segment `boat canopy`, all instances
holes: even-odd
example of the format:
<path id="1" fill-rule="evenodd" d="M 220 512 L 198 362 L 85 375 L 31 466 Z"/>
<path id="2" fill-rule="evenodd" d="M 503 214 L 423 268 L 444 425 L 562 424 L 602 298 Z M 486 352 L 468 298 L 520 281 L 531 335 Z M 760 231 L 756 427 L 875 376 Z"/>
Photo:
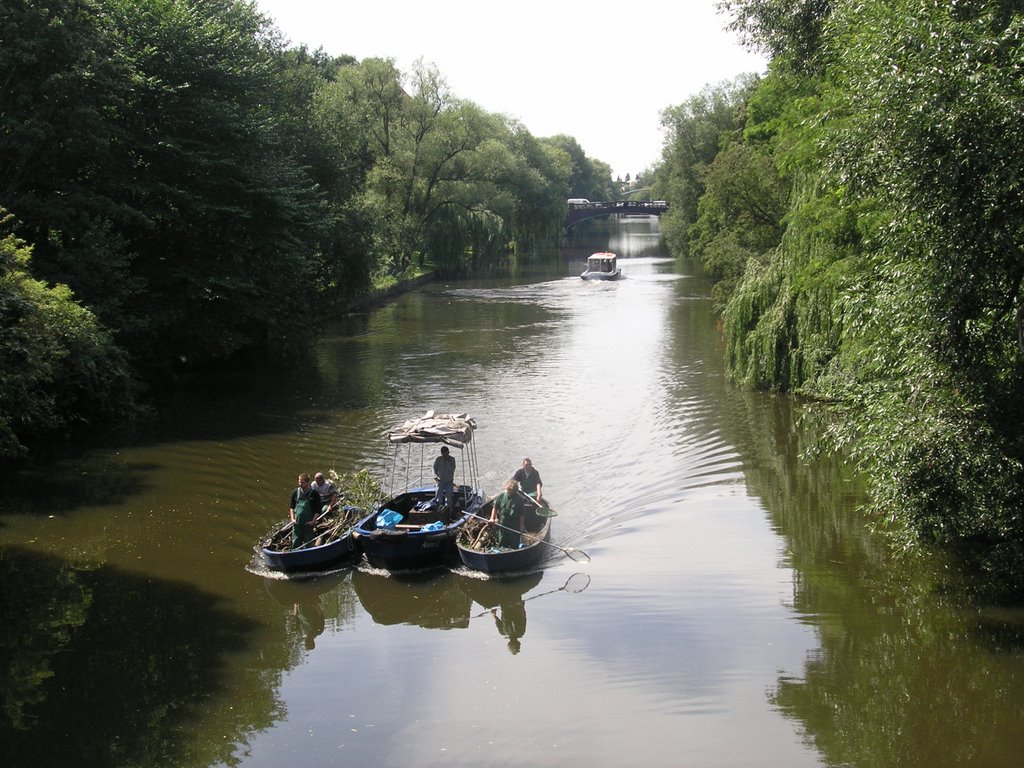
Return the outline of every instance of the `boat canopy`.
<path id="1" fill-rule="evenodd" d="M 405 422 L 399 427 L 390 431 L 388 437 L 390 443 L 442 443 L 461 449 L 471 441 L 476 425 L 475 420 L 464 414 L 437 414 L 429 410 L 423 417 Z"/>

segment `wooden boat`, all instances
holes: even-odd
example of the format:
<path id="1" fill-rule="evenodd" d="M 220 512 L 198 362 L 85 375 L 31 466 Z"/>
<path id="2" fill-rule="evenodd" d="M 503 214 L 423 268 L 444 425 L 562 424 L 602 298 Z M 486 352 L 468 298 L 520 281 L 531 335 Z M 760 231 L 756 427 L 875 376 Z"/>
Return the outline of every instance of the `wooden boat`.
<path id="1" fill-rule="evenodd" d="M 609 252 L 600 252 L 592 254 L 588 257 L 586 270 L 580 275 L 583 280 L 613 280 L 618 279 L 621 275 L 621 271 L 617 265 L 617 258 L 616 254 Z"/>
<path id="2" fill-rule="evenodd" d="M 489 519 L 494 502 L 492 498 L 486 502 L 474 518 L 465 525 L 457 540 L 456 546 L 461 561 L 466 567 L 488 573 L 520 573 L 533 569 L 550 554 L 551 548 L 545 543 L 550 539 L 551 523 L 551 512 L 545 499 L 541 502 L 542 508 L 538 509 L 532 501 L 525 502 L 529 506 L 525 511 L 525 528 L 528 534 L 523 536 L 523 547 L 516 549 L 496 548 L 496 526 L 487 524 L 484 520 Z"/>
<path id="3" fill-rule="evenodd" d="M 428 483 L 418 477 L 410 484 L 395 489 L 354 527 L 353 535 L 357 548 L 372 566 L 389 570 L 410 570 L 443 566 L 455 559 L 455 540 L 461 528 L 484 504 L 484 496 L 479 487 L 473 438 L 476 422 L 464 415 L 433 414 L 432 410 L 419 419 L 408 421 L 387 435 L 392 451 L 389 476 L 393 478 L 406 476 L 425 467 L 432 467 L 437 449 L 442 445 L 459 448 L 462 453 L 456 472 L 462 471 L 463 482 L 455 485 L 453 510 L 435 502 L 437 481 Z M 385 517 L 398 518 L 398 522 L 387 524 Z"/>
<path id="4" fill-rule="evenodd" d="M 343 506 L 319 518 L 315 525 L 313 539 L 304 546 L 293 549 L 291 543 L 291 535 L 293 524 L 289 521 L 284 522 L 261 542 L 260 551 L 264 563 L 269 570 L 293 573 L 316 573 L 338 566 L 353 556 L 354 550 L 351 532 L 354 525 L 365 513 L 364 509 L 353 506 Z"/>

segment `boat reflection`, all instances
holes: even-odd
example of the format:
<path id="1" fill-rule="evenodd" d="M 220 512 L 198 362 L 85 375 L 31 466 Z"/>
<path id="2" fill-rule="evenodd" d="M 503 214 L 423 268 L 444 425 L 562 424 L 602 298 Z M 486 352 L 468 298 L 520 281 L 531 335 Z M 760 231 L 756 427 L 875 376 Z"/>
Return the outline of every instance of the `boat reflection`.
<path id="1" fill-rule="evenodd" d="M 326 619 L 321 596 L 339 586 L 344 580 L 347 574 L 342 573 L 309 580 L 299 581 L 283 579 L 265 579 L 266 589 L 273 599 L 285 609 L 288 637 L 293 638 L 301 638 L 302 644 L 307 651 L 315 649 L 316 640 L 326 629 Z"/>
<path id="2" fill-rule="evenodd" d="M 463 592 L 487 611 L 493 619 L 499 633 L 506 638 L 509 651 L 513 654 L 519 653 L 521 645 L 521 638 L 525 634 L 527 622 L 524 594 L 538 585 L 543 577 L 543 571 L 513 579 L 485 579 L 468 576 L 459 576 L 459 585 Z"/>
<path id="3" fill-rule="evenodd" d="M 468 628 L 470 618 L 471 600 L 457 585 L 454 574 L 448 571 L 429 571 L 385 574 L 379 571 L 357 569 L 352 572 L 352 582 L 360 603 L 377 624 L 385 625 L 406 624 L 432 629 Z"/>

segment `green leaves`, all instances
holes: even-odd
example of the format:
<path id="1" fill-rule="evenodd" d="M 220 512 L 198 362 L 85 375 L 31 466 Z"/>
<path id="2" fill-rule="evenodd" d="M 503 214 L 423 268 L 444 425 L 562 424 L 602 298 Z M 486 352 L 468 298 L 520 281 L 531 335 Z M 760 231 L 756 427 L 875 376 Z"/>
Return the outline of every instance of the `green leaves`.
<path id="1" fill-rule="evenodd" d="M 793 66 L 774 66 L 750 105 L 758 121 L 744 131 L 745 146 L 765 142 L 796 185 L 779 247 L 759 262 L 749 261 L 724 314 L 731 374 L 759 387 L 791 389 L 844 403 L 829 437 L 851 449 L 872 478 L 874 519 L 906 548 L 921 540 L 961 548 L 970 541 L 977 566 L 1012 569 L 1011 579 L 1024 580 L 1023 523 L 1020 513 L 1024 483 L 1024 352 L 1018 340 L 1024 309 L 1024 196 L 1019 176 L 1024 163 L 1023 19 L 1016 3 L 938 3 L 927 0 L 835 2 L 821 18 L 820 73 L 800 83 Z M 725 3 L 790 64 L 800 47 L 786 31 L 785 4 L 796 10 L 810 5 L 766 2 Z M 729 185 L 744 177 L 736 168 L 712 199 L 702 201 L 702 212 L 715 213 L 719 228 L 697 228 L 704 254 L 722 254 L 707 233 L 724 232 L 730 201 L 742 200 L 746 191 Z M 751 219 L 737 229 L 751 243 L 757 230 Z"/>
<path id="2" fill-rule="evenodd" d="M 134 407 L 134 389 L 126 359 L 91 313 L 74 302 L 68 287 L 60 285 L 50 288 L 29 276 L 30 250 L 10 233 L 0 238 L 0 463 L 22 456 L 31 448 L 39 449 L 48 444 L 59 443 L 67 436 L 95 420 L 111 420 L 130 414 Z M 0 219 L 6 227 L 10 219 L 0 210 Z"/>

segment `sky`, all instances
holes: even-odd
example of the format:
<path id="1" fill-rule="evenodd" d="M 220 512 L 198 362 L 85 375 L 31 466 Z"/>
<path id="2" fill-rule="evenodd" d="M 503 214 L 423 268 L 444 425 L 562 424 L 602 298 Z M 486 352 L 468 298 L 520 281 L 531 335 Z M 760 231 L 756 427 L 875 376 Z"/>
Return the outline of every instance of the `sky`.
<path id="1" fill-rule="evenodd" d="M 257 0 L 256 6 L 280 30 L 291 45 L 323 50 L 330 55 L 392 58 L 401 71 L 410 72 L 416 60 L 435 65 L 456 98 L 472 101 L 487 111 L 516 118 L 537 138 L 561 134 L 574 136 L 588 156 L 611 165 L 614 177 L 633 176 L 658 162 L 663 144 L 660 112 L 681 103 L 708 85 L 716 85 L 744 73 L 765 71 L 765 57 L 743 48 L 734 34 L 725 30 L 727 18 L 717 13 L 714 0 L 592 0 L 588 2 L 525 0 L 496 4 L 465 0 L 346 2 L 339 0 Z"/>

